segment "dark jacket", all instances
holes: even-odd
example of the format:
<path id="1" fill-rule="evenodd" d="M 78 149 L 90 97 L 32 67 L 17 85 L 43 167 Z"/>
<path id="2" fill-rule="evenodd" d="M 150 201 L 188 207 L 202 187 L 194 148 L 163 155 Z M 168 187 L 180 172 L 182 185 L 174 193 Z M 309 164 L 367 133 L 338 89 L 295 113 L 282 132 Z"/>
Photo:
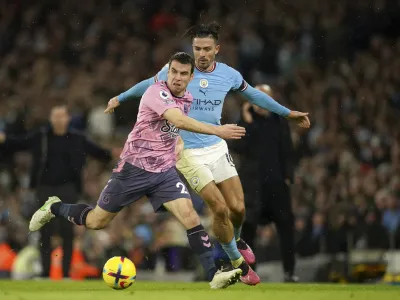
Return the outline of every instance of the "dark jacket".
<path id="1" fill-rule="evenodd" d="M 246 128 L 246 136 L 233 145 L 233 149 L 243 156 L 244 164 L 255 165 L 251 162 L 256 162 L 258 169 L 258 173 L 260 180 L 272 183 L 274 183 L 288 179 L 293 182 L 294 165 L 293 164 L 293 146 L 291 138 L 289 125 L 287 120 L 273 113 L 266 117 L 257 114 L 251 109 L 253 119 L 253 123 L 249 124 L 243 121 L 239 121 L 239 125 Z"/>
<path id="2" fill-rule="evenodd" d="M 46 164 L 48 145 L 48 139 L 52 130 L 50 126 L 40 128 L 39 130 L 24 135 L 12 136 L 8 136 L 2 147 L 6 152 L 11 152 L 27 150 L 31 152 L 32 154 L 33 163 L 31 171 L 31 182 L 30 187 L 35 188 L 40 184 L 40 180 Z M 109 163 L 112 158 L 110 151 L 104 149 L 97 145 L 80 132 L 70 129 L 66 135 L 69 140 L 70 145 L 69 147 L 71 168 L 74 174 L 74 181 L 79 191 L 81 191 L 82 183 L 82 171 L 85 165 L 87 155 L 91 156 L 105 163 Z"/>

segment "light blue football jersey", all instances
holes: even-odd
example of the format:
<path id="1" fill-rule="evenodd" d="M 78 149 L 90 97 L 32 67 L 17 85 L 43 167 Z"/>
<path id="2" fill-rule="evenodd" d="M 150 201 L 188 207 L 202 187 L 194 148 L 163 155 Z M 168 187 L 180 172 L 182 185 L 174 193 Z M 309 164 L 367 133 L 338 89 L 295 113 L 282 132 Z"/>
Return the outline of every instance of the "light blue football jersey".
<path id="1" fill-rule="evenodd" d="M 221 118 L 224 101 L 226 96 L 229 91 L 243 91 L 247 88 L 247 84 L 240 73 L 231 67 L 223 63 L 215 62 L 212 70 L 208 72 L 203 72 L 196 68 L 194 70 L 194 78 L 189 84 L 187 88 L 192 95 L 194 99 L 189 112 L 188 116 L 202 122 L 214 125 L 220 125 Z M 186 148 L 202 148 L 211 146 L 221 141 L 221 138 L 215 136 L 195 133 L 182 130 L 180 134 L 184 142 Z M 168 65 L 165 65 L 155 77 L 155 81 L 162 80 L 167 81 Z"/>

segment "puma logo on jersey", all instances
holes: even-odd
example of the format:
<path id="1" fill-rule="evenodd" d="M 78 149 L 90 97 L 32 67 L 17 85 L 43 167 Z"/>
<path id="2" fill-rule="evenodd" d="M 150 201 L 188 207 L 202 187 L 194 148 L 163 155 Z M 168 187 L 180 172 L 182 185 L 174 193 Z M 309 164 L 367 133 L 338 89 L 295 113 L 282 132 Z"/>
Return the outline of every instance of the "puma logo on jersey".
<path id="1" fill-rule="evenodd" d="M 205 98 L 206 96 L 206 91 L 201 89 L 199 89 L 199 92 L 204 94 Z"/>

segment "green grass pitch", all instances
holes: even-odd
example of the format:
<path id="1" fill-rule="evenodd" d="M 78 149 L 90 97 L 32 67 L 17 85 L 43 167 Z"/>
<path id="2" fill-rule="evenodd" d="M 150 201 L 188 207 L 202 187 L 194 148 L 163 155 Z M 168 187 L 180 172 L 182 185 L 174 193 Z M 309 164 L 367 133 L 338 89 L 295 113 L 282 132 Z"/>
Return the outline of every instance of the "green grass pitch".
<path id="1" fill-rule="evenodd" d="M 216 299 L 221 300 L 225 299 L 234 300 L 256 300 L 260 299 L 281 300 L 285 299 L 292 300 L 375 300 L 400 299 L 400 287 L 381 285 L 327 285 L 305 284 L 270 284 L 266 283 L 251 287 L 239 283 L 224 290 L 210 290 L 207 283 L 175 283 L 137 282 L 127 289 L 122 291 L 113 290 L 100 281 L 84 281 L 80 282 L 68 281 L 57 282 L 47 281 L 5 281 L 0 281 L 0 300 L 106 300 L 133 299 L 142 300 L 209 300 Z"/>

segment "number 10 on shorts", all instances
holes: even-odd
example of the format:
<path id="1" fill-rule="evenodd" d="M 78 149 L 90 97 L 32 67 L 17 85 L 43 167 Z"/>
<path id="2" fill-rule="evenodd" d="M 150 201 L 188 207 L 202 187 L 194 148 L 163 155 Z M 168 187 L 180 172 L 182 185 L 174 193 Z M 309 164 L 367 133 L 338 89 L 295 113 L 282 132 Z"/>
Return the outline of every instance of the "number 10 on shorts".
<path id="1" fill-rule="evenodd" d="M 189 194 L 187 190 L 185 185 L 181 182 L 178 182 L 176 185 L 176 187 L 181 189 L 181 194 Z"/>

